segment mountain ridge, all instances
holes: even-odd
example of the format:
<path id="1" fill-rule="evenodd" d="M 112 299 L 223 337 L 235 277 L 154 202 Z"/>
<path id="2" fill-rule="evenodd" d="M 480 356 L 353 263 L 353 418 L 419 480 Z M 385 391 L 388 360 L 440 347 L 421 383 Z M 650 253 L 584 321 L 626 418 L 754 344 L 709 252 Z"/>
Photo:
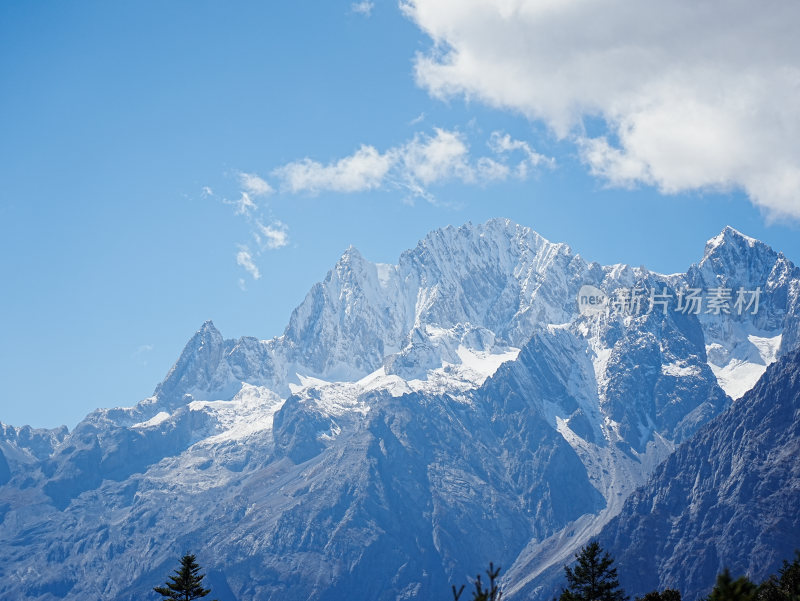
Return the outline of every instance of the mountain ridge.
<path id="1" fill-rule="evenodd" d="M 685 597 L 696 597 L 707 593 L 717 573 L 726 567 L 736 574 L 746 574 L 756 582 L 764 580 L 795 552 L 800 534 L 799 508 L 800 472 L 796 459 L 800 454 L 800 350 L 795 350 L 770 366 L 754 388 L 729 410 L 702 428 L 696 437 L 682 445 L 656 471 L 647 485 L 633 494 L 620 514 L 601 533 L 599 541 L 616 554 L 620 570 L 625 570 L 637 586 L 630 592 L 640 594 L 658 588 L 679 586 Z M 675 522 L 684 523 L 681 530 L 674 529 Z M 641 552 L 646 544 L 648 553 Z"/>
<path id="2" fill-rule="evenodd" d="M 340 599 L 349 590 L 380 599 L 423 598 L 481 567 L 488 551 L 520 582 L 553 564 L 619 513 L 626 499 L 672 451 L 733 402 L 720 385 L 734 392 L 752 385 L 770 364 L 796 344 L 800 272 L 785 257 L 731 229 L 708 242 L 702 259 L 683 274 L 664 275 L 623 265 L 588 263 L 564 244 L 553 244 L 528 228 L 500 219 L 481 224 L 435 230 L 392 265 L 371 263 L 351 247 L 294 311 L 283 334 L 270 340 L 225 339 L 210 320 L 201 325 L 152 396 L 129 408 L 98 409 L 72 430 L 38 434 L 46 442 L 38 452 L 19 442 L 18 428 L 0 430 L 0 479 L 0 565 L 7 566 L 0 591 L 20 599 L 135 598 L 190 540 L 209 550 L 206 564 L 223 564 L 227 568 L 210 576 L 212 583 L 240 598 Z M 716 315 L 666 310 L 588 315 L 578 311 L 577 291 L 587 283 L 611 294 L 635 288 L 676 294 L 685 287 L 764 287 L 760 311 Z M 34 585 L 26 579 L 32 555 L 48 558 L 49 580 Z M 107 580 L 74 578 L 83 565 L 103 563 Z M 467 550 L 462 541 L 477 534 L 487 544 Z M 363 579 L 366 573 L 392 586 L 381 591 Z M 535 555 L 541 548 L 550 548 L 546 566 Z M 748 262 L 750 272 L 738 271 L 737 256 Z M 153 531 L 167 532 L 166 541 L 154 540 Z"/>

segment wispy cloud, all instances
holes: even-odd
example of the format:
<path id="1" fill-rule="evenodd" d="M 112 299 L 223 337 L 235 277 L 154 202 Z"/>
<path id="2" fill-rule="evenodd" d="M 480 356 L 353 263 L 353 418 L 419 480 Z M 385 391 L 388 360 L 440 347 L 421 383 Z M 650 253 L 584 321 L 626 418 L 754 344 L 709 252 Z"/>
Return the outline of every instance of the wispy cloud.
<path id="1" fill-rule="evenodd" d="M 508 178 L 511 171 L 508 165 L 499 162 L 489 157 L 480 157 L 476 163 L 475 169 L 476 179 L 480 181 L 488 182 L 496 180 L 504 180 Z"/>
<path id="2" fill-rule="evenodd" d="M 402 188 L 417 196 L 432 199 L 427 187 L 450 180 L 471 184 L 480 184 L 508 178 L 512 171 L 507 162 L 514 153 L 523 153 L 523 159 L 512 169 L 518 177 L 527 177 L 529 168 L 544 164 L 553 165 L 553 160 L 535 152 L 528 143 L 514 139 L 501 132 L 493 132 L 489 142 L 489 147 L 494 156 L 472 157 L 466 136 L 459 131 L 434 128 L 432 134 L 418 133 L 405 143 L 388 149 L 382 153 L 373 146 L 363 145 L 354 153 L 326 164 L 307 158 L 288 163 L 273 170 L 272 174 L 280 183 L 280 191 L 292 194 L 307 193 L 312 195 L 327 191 L 351 193 L 387 188 Z"/>
<path id="3" fill-rule="evenodd" d="M 244 246 L 240 246 L 236 256 L 236 260 L 237 264 L 246 270 L 250 274 L 253 279 L 258 280 L 261 276 L 260 272 L 253 260 L 253 257 L 248 247 Z"/>
<path id="4" fill-rule="evenodd" d="M 351 11 L 357 14 L 360 14 L 366 17 L 370 17 L 373 9 L 374 9 L 374 3 L 368 0 L 357 2 L 351 3 Z"/>
<path id="5" fill-rule="evenodd" d="M 289 243 L 288 226 L 280 221 L 271 218 L 267 219 L 264 214 L 269 212 L 264 207 L 265 202 L 257 203 L 253 198 L 267 196 L 274 192 L 273 187 L 264 179 L 257 174 L 244 172 L 235 172 L 240 189 L 238 198 L 231 200 L 223 198 L 222 203 L 235 207 L 234 214 L 245 219 L 249 227 L 249 244 L 241 243 L 237 245 L 237 251 L 235 255 L 236 264 L 246 272 L 254 280 L 261 279 L 261 272 L 258 266 L 258 260 L 262 253 L 286 247 Z M 238 279 L 240 289 L 246 291 L 246 281 L 243 277 Z"/>
<path id="6" fill-rule="evenodd" d="M 529 143 L 521 140 L 514 139 L 507 133 L 496 131 L 492 133 L 488 143 L 490 149 L 497 155 L 506 156 L 513 153 L 522 153 L 523 159 L 517 163 L 515 170 L 517 176 L 523 179 L 527 177 L 530 169 L 544 165 L 552 167 L 554 164 L 554 159 L 541 154 L 533 150 Z"/>
<path id="7" fill-rule="evenodd" d="M 547 2 L 464 2 L 460 0 L 401 0 L 401 8 L 432 40 L 431 50 L 416 55 L 415 73 L 418 84 L 438 98 L 463 96 L 543 122 L 560 138 L 573 141 L 590 172 L 616 186 L 653 185 L 665 193 L 704 189 L 744 189 L 754 204 L 773 217 L 800 216 L 800 111 L 796 110 L 800 89 L 800 36 L 786 24 L 800 22 L 800 2 L 771 3 L 768 9 L 757 3 L 683 0 L 657 3 L 617 0 L 601 3 Z M 585 119 L 599 120 L 605 128 L 597 134 L 586 134 Z"/>
<path id="8" fill-rule="evenodd" d="M 273 192 L 273 188 L 263 179 L 257 175 L 251 173 L 239 172 L 238 175 L 239 181 L 243 191 L 252 196 L 262 196 L 270 194 Z"/>
<path id="9" fill-rule="evenodd" d="M 250 216 L 252 212 L 257 211 L 258 207 L 251 197 L 249 193 L 243 190 L 239 198 L 233 200 L 223 199 L 223 203 L 235 206 L 235 214 L 238 215 Z"/>
<path id="10" fill-rule="evenodd" d="M 272 250 L 281 248 L 288 245 L 288 226 L 277 220 L 265 226 L 261 221 L 256 221 L 256 227 L 258 229 L 254 232 L 254 236 L 260 248 Z"/>

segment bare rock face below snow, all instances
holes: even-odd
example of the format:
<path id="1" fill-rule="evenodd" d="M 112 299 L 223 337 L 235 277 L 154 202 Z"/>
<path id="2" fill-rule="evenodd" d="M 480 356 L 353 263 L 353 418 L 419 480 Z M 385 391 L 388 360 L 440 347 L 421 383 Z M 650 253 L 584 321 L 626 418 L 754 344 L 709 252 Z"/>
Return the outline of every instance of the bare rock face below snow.
<path id="1" fill-rule="evenodd" d="M 372 264 L 351 247 L 294 312 L 283 335 L 270 340 L 226 340 L 210 321 L 195 334 L 153 396 L 129 408 L 96 410 L 72 431 L 0 427 L 0 597 L 19 599 L 137 599 L 162 580 L 185 550 L 196 552 L 218 596 L 234 599 L 422 599 L 447 594 L 449 584 L 481 569 L 489 559 L 508 567 L 509 597 L 535 590 L 544 575 L 613 518 L 659 464 L 752 385 L 769 364 L 798 345 L 800 272 L 783 256 L 730 228 L 709 242 L 702 260 L 684 275 L 659 275 L 638 267 L 590 265 L 563 244 L 552 244 L 531 230 L 503 220 L 434 231 L 393 265 Z M 760 311 L 717 315 L 674 311 L 581 315 L 575 298 L 585 283 L 611 294 L 621 289 L 642 288 L 677 295 L 684 287 L 762 288 Z"/>
<path id="2" fill-rule="evenodd" d="M 679 588 L 685 598 L 694 599 L 708 593 L 720 571 L 727 566 L 733 574 L 747 574 L 757 582 L 776 572 L 784 559 L 791 559 L 800 539 L 800 369 L 800 352 L 793 352 L 769 367 L 757 385 L 729 410 L 707 425 L 658 467 L 648 485 L 632 495 L 616 518 L 600 534 L 601 544 L 615 555 L 629 593 L 639 595 L 654 589 Z"/>

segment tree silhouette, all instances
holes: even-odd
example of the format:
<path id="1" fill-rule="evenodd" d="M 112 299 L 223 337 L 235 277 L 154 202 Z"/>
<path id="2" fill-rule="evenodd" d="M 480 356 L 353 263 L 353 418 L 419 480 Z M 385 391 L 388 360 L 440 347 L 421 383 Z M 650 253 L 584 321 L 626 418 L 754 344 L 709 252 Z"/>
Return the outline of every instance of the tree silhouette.
<path id="1" fill-rule="evenodd" d="M 637 597 L 635 601 L 681 601 L 681 593 L 677 590 L 668 588 L 662 591 L 654 591 L 647 593 L 642 597 Z"/>
<path id="2" fill-rule="evenodd" d="M 203 588 L 202 581 L 205 575 L 199 573 L 201 568 L 197 563 L 195 555 L 186 553 L 181 559 L 181 565 L 163 586 L 154 587 L 153 590 L 162 596 L 162 601 L 191 601 L 205 597 L 210 593 L 210 589 Z"/>
<path id="3" fill-rule="evenodd" d="M 758 601 L 800 601 L 800 551 L 796 551 L 794 560 L 791 564 L 784 559 L 782 567 L 777 574 L 771 576 L 758 587 L 757 596 Z"/>
<path id="4" fill-rule="evenodd" d="M 726 567 L 717 577 L 716 583 L 709 596 L 707 601 L 755 601 L 756 597 L 757 587 L 746 577 L 741 577 L 734 581 L 731 576 L 729 571 Z"/>
<path id="5" fill-rule="evenodd" d="M 498 576 L 501 569 L 500 567 L 495 568 L 491 561 L 489 567 L 486 573 L 489 578 L 489 587 L 484 589 L 480 574 L 477 575 L 473 583 L 474 587 L 473 595 L 471 601 L 500 601 L 502 594 L 496 582 Z M 452 590 L 454 601 L 458 601 L 466 586 L 462 585 L 458 590 L 454 584 Z"/>
<path id="6" fill-rule="evenodd" d="M 578 562 L 574 569 L 565 565 L 565 571 L 568 584 L 567 588 L 561 591 L 560 601 L 627 601 L 628 597 L 624 593 L 619 584 L 616 569 L 612 567 L 613 561 L 609 554 L 602 551 L 598 542 L 594 541 L 583 547 L 575 556 Z"/>

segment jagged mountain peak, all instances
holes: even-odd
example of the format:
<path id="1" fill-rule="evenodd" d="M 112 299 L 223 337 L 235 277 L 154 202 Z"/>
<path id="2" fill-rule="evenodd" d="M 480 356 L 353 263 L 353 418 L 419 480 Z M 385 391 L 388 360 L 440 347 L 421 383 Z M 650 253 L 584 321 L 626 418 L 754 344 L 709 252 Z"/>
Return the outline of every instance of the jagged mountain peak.
<path id="1" fill-rule="evenodd" d="M 163 381 L 155 388 L 154 395 L 161 398 L 179 398 L 185 393 L 189 393 L 207 386 L 212 377 L 211 373 L 224 353 L 225 339 L 210 319 L 202 324 L 185 346 L 179 358 L 170 370 Z"/>
<path id="2" fill-rule="evenodd" d="M 365 258 L 362 254 L 355 246 L 350 245 L 343 253 L 332 269 L 329 270 L 323 282 L 324 285 L 330 285 L 361 288 L 368 287 L 374 283 L 376 278 L 376 265 Z"/>
<path id="3" fill-rule="evenodd" d="M 701 267 L 708 262 L 721 263 L 728 267 L 734 262 L 746 256 L 752 257 L 754 254 L 760 261 L 774 261 L 777 254 L 769 245 L 745 234 L 728 225 L 717 235 L 708 240 L 705 247 L 703 257 L 699 265 Z"/>
<path id="4" fill-rule="evenodd" d="M 571 255 L 571 250 L 568 244 L 551 242 L 530 227 L 521 225 L 507 218 L 493 218 L 478 224 L 470 222 L 457 227 L 451 225 L 431 231 L 419 243 L 416 248 L 406 252 L 413 254 L 426 250 L 430 252 L 443 252 L 447 257 L 449 252 L 457 251 L 463 249 L 465 245 L 474 245 L 481 241 L 498 245 L 497 249 L 509 249 L 526 250 L 535 252 L 545 248 L 554 247 Z"/>
<path id="5" fill-rule="evenodd" d="M 689 284 L 699 286 L 727 286 L 735 291 L 740 286 L 750 289 L 759 288 L 773 290 L 784 287 L 790 280 L 798 277 L 800 270 L 782 253 L 778 253 L 765 243 L 742 233 L 730 226 L 726 226 L 721 233 L 709 240 L 706 245 L 703 257 L 699 263 L 690 267 L 687 274 Z M 787 293 L 782 291 L 779 296 L 782 300 Z"/>
<path id="6" fill-rule="evenodd" d="M 223 336 L 211 320 L 206 320 L 194 334 L 185 347 L 181 354 L 181 358 L 188 357 L 192 354 L 196 353 L 199 349 L 210 349 L 221 345 L 224 341 Z"/>
<path id="7" fill-rule="evenodd" d="M 200 329 L 199 328 L 200 331 L 211 330 L 216 330 L 216 327 L 211 319 L 206 319 L 203 323 Z"/>
<path id="8" fill-rule="evenodd" d="M 361 283 L 378 273 L 380 279 L 385 285 L 388 272 L 402 270 L 405 265 L 424 262 L 429 276 L 434 270 L 437 275 L 445 278 L 471 271 L 478 267 L 489 267 L 494 266 L 496 270 L 511 269 L 518 263 L 532 260 L 532 257 L 540 257 L 537 265 L 558 255 L 574 258 L 571 248 L 566 243 L 554 243 L 548 240 L 529 227 L 521 225 L 507 218 L 494 218 L 481 223 L 468 222 L 458 227 L 450 225 L 430 231 L 416 246 L 402 253 L 397 264 L 377 264 L 366 259 L 358 249 L 352 245 L 346 249 L 336 264 L 327 274 L 325 282 L 337 279 Z"/>
<path id="9" fill-rule="evenodd" d="M 465 326 L 487 329 L 517 347 L 527 341 L 532 321 L 543 318 L 565 319 L 569 294 L 562 280 L 572 269 L 573 256 L 567 245 L 551 243 L 532 230 L 507 219 L 493 219 L 483 223 L 444 227 L 430 232 L 413 248 L 402 253 L 397 264 L 379 264 L 368 261 L 353 247 L 348 248 L 322 282 L 314 286 L 292 315 L 284 337 L 297 348 L 306 348 L 299 362 L 309 368 L 309 375 L 326 378 L 334 372 L 343 375 L 347 364 L 360 363 L 360 368 L 350 375 L 361 377 L 380 366 L 389 355 L 405 350 L 414 356 L 413 363 L 420 360 L 414 345 L 438 367 L 440 350 L 428 351 L 442 346 L 442 331 Z M 546 272 L 553 273 L 551 297 L 534 311 L 530 310 Z M 558 310 L 548 308 L 557 298 Z M 453 339 L 444 346 L 459 345 Z M 523 323 L 517 323 L 514 316 L 519 316 Z M 438 340 L 427 340 L 428 333 Z"/>
<path id="10" fill-rule="evenodd" d="M 336 265 L 351 263 L 352 262 L 362 262 L 366 260 L 358 249 L 358 248 L 351 244 L 342 254 Z"/>
<path id="11" fill-rule="evenodd" d="M 215 337 L 221 336 L 221 334 L 211 319 L 205 321 L 201 326 L 196 333 L 196 336 L 205 337 Z"/>
<path id="12" fill-rule="evenodd" d="M 716 242 L 719 243 L 727 241 L 736 241 L 741 243 L 745 243 L 749 246 L 752 247 L 757 244 L 763 244 L 762 242 L 752 237 L 747 235 L 733 227 L 727 224 L 720 233 L 709 241 L 708 243 Z"/>

